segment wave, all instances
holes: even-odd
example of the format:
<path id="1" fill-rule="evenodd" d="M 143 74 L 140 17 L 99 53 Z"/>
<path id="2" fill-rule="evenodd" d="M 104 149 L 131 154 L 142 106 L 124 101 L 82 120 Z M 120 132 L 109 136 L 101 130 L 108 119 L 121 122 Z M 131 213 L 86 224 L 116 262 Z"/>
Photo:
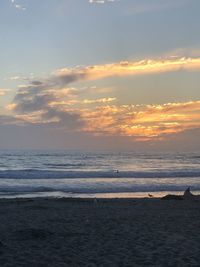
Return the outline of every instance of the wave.
<path id="1" fill-rule="evenodd" d="M 0 195 L 10 194 L 14 194 L 37 193 L 51 193 L 58 192 L 72 194 L 86 194 L 109 193 L 124 193 L 153 192 L 176 192 L 174 191 L 184 192 L 188 186 L 187 182 L 182 184 L 172 185 L 166 185 L 168 184 L 163 185 L 159 184 L 157 185 L 153 184 L 147 185 L 138 185 L 114 186 L 110 187 L 102 186 L 98 187 L 78 186 L 63 186 L 61 187 L 57 186 L 53 187 L 49 186 L 50 187 L 44 186 L 27 186 L 29 185 L 14 187 L 15 186 L 0 187 Z M 192 191 L 200 191 L 200 184 L 193 184 L 192 187 Z"/>
<path id="2" fill-rule="evenodd" d="M 123 171 L 117 172 L 116 170 L 104 171 L 51 171 L 47 170 L 27 169 L 22 170 L 0 170 L 0 179 L 73 179 L 80 178 L 78 179 L 85 178 L 175 178 L 200 177 L 200 169 L 194 170 L 186 170 L 176 171 L 172 170 L 166 171 Z"/>
<path id="3" fill-rule="evenodd" d="M 72 164 L 74 163 L 62 163 L 64 164 L 60 163 L 56 164 L 57 163 L 44 163 L 44 165 L 49 167 L 52 168 L 58 167 L 60 168 L 64 167 L 62 168 L 78 167 L 82 167 L 87 165 L 86 164 L 80 163 L 75 164 L 77 163 Z"/>

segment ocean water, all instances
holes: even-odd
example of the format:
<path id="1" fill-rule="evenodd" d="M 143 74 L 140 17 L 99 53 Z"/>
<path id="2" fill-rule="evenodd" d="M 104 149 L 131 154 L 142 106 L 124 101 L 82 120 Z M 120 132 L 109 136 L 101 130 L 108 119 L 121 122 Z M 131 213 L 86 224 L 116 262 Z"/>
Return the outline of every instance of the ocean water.
<path id="1" fill-rule="evenodd" d="M 200 153 L 158 153 L 114 152 L 89 152 L 51 151 L 35 151 L 0 151 L 0 197 L 36 197 L 40 196 L 59 197 L 140 197 L 148 196 L 149 192 L 156 196 L 165 194 L 171 192 L 176 192 L 180 193 L 190 186 L 194 193 L 200 192 Z"/>

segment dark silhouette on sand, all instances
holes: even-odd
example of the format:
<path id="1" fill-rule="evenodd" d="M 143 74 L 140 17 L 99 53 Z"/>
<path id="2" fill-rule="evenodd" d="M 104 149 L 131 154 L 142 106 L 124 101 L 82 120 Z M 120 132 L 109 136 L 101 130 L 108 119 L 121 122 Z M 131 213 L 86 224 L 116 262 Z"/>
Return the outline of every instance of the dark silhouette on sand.
<path id="1" fill-rule="evenodd" d="M 190 188 L 189 186 L 185 191 L 183 197 L 186 198 L 191 198 L 196 197 L 191 193 Z"/>
<path id="2" fill-rule="evenodd" d="M 179 200 L 190 199 L 194 199 L 196 196 L 191 193 L 190 188 L 189 186 L 185 191 L 183 195 L 175 195 L 169 194 L 161 198 L 164 200 Z"/>

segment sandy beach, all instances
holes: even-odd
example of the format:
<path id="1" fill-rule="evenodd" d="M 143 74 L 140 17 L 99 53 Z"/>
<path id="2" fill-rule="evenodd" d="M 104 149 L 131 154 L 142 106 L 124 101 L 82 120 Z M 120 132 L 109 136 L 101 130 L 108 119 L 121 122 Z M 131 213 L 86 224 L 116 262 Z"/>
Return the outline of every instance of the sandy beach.
<path id="1" fill-rule="evenodd" d="M 28 199 L 0 200 L 0 266 L 25 267 L 29 266 L 40 267 L 53 266 L 57 267 L 66 266 L 118 266 L 122 267 L 143 266 L 199 266 L 200 260 L 200 238 L 199 234 L 200 220 L 200 199 L 196 198 L 195 200 L 172 200 L 150 199 L 113 199 L 109 200 L 103 199 L 95 201 L 90 199 Z"/>

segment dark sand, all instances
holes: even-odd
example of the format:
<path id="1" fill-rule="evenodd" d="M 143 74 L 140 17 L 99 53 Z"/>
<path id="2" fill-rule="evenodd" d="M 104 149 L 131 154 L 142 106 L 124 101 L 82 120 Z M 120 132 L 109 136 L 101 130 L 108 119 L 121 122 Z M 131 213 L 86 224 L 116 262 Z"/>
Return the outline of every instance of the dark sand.
<path id="1" fill-rule="evenodd" d="M 24 267 L 77 266 L 131 266 L 200 266 L 200 199 L 190 200 L 177 200 L 143 199 L 100 200 L 95 204 L 93 200 L 61 199 L 4 200 L 0 200 L 0 266 Z"/>

